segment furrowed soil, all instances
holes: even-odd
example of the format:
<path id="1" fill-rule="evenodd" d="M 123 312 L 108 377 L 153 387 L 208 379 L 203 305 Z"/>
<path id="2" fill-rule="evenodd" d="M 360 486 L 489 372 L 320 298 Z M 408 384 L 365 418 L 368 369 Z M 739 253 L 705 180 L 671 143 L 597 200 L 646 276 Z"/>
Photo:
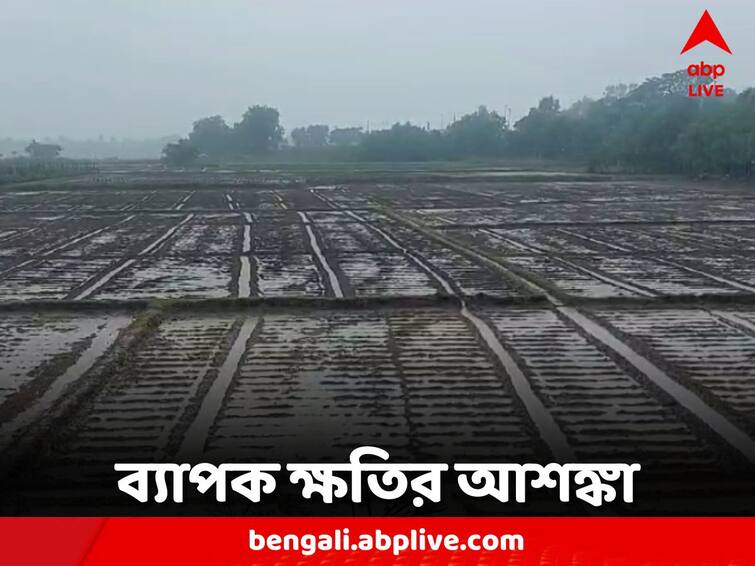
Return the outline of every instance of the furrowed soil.
<path id="1" fill-rule="evenodd" d="M 0 192 L 0 447 L 3 453 L 1 512 L 8 514 L 402 514 L 409 513 L 562 514 L 754 514 L 755 506 L 755 193 L 752 187 L 677 179 L 614 178 L 473 170 L 387 170 L 175 172 L 132 166 L 83 179 L 27 184 Z M 285 492 L 254 506 L 242 500 L 219 504 L 208 494 L 180 505 L 140 505 L 116 489 L 115 462 L 345 462 L 351 449 L 365 445 L 381 446 L 399 462 L 638 462 L 634 505 L 612 504 L 598 510 L 536 496 L 528 506 L 468 499 L 449 486 L 443 504 L 416 509 L 402 501 L 326 507 Z"/>

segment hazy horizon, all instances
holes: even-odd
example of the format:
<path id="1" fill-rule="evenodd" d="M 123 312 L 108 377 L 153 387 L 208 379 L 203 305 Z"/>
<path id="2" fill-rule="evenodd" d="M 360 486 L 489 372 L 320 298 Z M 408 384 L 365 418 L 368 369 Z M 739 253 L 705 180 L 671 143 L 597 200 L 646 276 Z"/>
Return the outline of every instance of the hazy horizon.
<path id="1" fill-rule="evenodd" d="M 259 1 L 227 0 L 221 5 L 195 0 L 153 0 L 149 2 L 74 0 L 64 3 L 47 0 L 8 1 L 0 20 L 0 49 L 4 55 L 4 72 L 0 77 L 0 138 L 65 137 L 74 138 L 155 138 L 187 133 L 195 119 L 219 113 L 232 125 L 249 105 L 266 104 L 279 108 L 285 129 L 312 123 L 383 128 L 398 120 L 439 127 L 482 104 L 520 118 L 541 96 L 556 95 L 566 106 L 585 95 L 598 98 L 607 84 L 639 82 L 648 77 L 675 70 L 702 59 L 726 63 L 725 86 L 740 89 L 755 84 L 755 60 L 747 55 L 755 48 L 755 10 L 744 0 L 711 2 L 675 0 L 660 4 L 646 0 L 607 3 L 593 0 L 528 2 L 427 0 L 370 2 L 325 0 L 299 1 Z M 705 8 L 709 9 L 734 53 L 729 55 L 705 44 L 682 57 L 678 53 Z"/>

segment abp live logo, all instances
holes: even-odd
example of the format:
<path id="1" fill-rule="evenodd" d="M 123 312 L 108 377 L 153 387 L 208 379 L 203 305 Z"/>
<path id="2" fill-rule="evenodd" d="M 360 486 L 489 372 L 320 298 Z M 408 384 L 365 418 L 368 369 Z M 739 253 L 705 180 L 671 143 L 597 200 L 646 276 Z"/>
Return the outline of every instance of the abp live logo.
<path id="1" fill-rule="evenodd" d="M 695 79 L 713 79 L 713 83 L 706 83 L 699 80 L 695 80 L 690 84 L 688 93 L 690 97 L 724 97 L 724 85 L 718 82 L 719 78 L 724 76 L 726 71 L 725 66 L 719 63 L 711 64 L 702 61 L 698 64 L 690 65 L 687 70 L 689 76 Z M 681 55 L 707 41 L 732 55 L 732 52 L 709 12 L 706 9 L 682 50 Z"/>

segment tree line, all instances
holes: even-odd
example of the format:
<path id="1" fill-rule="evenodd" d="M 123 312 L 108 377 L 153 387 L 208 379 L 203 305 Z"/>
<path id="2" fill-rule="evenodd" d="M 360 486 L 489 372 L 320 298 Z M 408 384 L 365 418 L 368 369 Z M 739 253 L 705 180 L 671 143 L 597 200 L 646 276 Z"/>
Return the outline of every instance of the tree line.
<path id="1" fill-rule="evenodd" d="M 279 111 L 273 107 L 259 105 L 248 108 L 239 121 L 230 127 L 219 114 L 195 121 L 188 137 L 166 145 L 163 150 L 164 160 L 171 164 L 178 165 L 189 165 L 203 158 L 211 160 L 221 160 L 266 155 L 280 150 L 284 143 L 284 130 L 281 125 Z M 307 149 L 332 147 L 339 148 L 359 146 L 363 138 L 363 130 L 359 127 L 330 129 L 329 125 L 312 125 L 293 129 L 290 137 L 296 148 Z"/>
<path id="2" fill-rule="evenodd" d="M 581 163 L 596 171 L 616 171 L 751 176 L 755 150 L 755 88 L 738 93 L 728 90 L 723 98 L 692 98 L 688 93 L 690 78 L 685 69 L 649 79 L 640 85 L 615 85 L 607 88 L 601 98 L 584 98 L 564 109 L 554 96 L 545 97 L 522 118 L 511 125 L 501 114 L 482 106 L 440 130 L 400 122 L 387 129 L 365 132 L 360 128 L 331 128 L 321 124 L 295 128 L 286 142 L 278 110 L 264 106 L 251 107 L 234 126 L 228 126 L 222 117 L 214 116 L 196 121 L 189 136 L 165 147 L 164 158 L 169 164 L 185 166 L 201 160 L 222 160 L 297 151 L 317 150 L 333 159 L 373 161 L 414 161 L 480 159 L 536 159 Z M 707 84 L 711 79 L 697 78 L 694 82 Z"/>

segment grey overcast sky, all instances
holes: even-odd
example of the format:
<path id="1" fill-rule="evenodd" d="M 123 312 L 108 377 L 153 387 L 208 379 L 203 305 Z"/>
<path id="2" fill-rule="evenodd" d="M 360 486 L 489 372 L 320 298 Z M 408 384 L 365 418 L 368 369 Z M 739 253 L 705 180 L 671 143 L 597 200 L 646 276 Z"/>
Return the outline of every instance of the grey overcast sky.
<path id="1" fill-rule="evenodd" d="M 267 104 L 279 107 L 286 128 L 309 123 L 385 126 L 398 119 L 436 126 L 483 103 L 500 111 L 510 107 L 514 118 L 524 115 L 540 96 L 555 94 L 567 105 L 584 95 L 599 96 L 607 84 L 642 81 L 645 77 L 672 71 L 704 58 L 728 64 L 724 84 L 738 89 L 755 84 L 755 6 L 754 0 L 527 0 L 0 0 L 0 136 L 118 136 L 143 137 L 187 133 L 196 118 L 221 113 L 232 124 L 249 104 Z M 733 51 L 732 56 L 705 45 L 682 57 L 678 54 L 704 9 L 709 9 Z"/>

